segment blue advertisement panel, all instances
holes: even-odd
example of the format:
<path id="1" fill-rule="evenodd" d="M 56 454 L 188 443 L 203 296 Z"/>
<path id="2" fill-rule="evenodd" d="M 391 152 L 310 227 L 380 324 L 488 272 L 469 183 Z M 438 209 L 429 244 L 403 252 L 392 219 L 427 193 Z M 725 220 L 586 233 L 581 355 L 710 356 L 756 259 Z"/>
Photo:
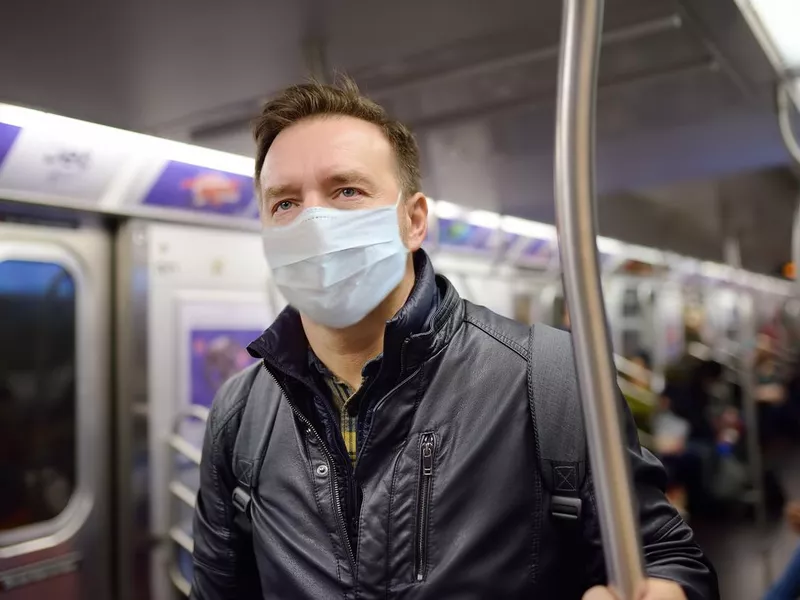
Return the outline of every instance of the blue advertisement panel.
<path id="1" fill-rule="evenodd" d="M 0 123 L 0 166 L 2 166 L 3 161 L 11 148 L 20 131 L 19 127 L 3 123 Z"/>
<path id="2" fill-rule="evenodd" d="M 169 161 L 142 202 L 146 205 L 232 216 L 258 218 L 257 203 L 252 177 L 220 171 L 174 161 Z"/>
<path id="3" fill-rule="evenodd" d="M 261 335 L 262 330 L 198 329 L 192 329 L 191 334 L 190 403 L 210 407 L 217 391 L 222 384 L 233 375 L 253 363 L 254 359 L 246 352 L 247 345 Z"/>
<path id="4" fill-rule="evenodd" d="M 551 259 L 553 251 L 553 247 L 550 241 L 539 239 L 531 239 L 526 245 L 520 254 L 524 259 L 538 261 L 548 261 Z"/>
<path id="5" fill-rule="evenodd" d="M 440 218 L 438 222 L 439 228 L 439 243 L 444 246 L 454 247 L 481 251 L 490 249 L 493 236 L 496 230 L 456 220 Z"/>

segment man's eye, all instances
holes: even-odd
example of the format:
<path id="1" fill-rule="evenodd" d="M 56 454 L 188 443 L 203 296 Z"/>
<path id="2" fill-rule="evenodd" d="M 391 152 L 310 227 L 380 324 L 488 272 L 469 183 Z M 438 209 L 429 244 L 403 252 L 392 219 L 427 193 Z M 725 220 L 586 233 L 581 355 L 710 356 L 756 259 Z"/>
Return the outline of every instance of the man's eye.
<path id="1" fill-rule="evenodd" d="M 359 193 L 357 189 L 355 188 L 349 187 L 347 188 L 342 188 L 341 192 L 340 192 L 343 197 L 347 198 L 351 198 L 355 197 Z"/>
<path id="2" fill-rule="evenodd" d="M 285 200 L 276 204 L 274 208 L 275 212 L 290 210 L 293 205 L 292 201 Z"/>

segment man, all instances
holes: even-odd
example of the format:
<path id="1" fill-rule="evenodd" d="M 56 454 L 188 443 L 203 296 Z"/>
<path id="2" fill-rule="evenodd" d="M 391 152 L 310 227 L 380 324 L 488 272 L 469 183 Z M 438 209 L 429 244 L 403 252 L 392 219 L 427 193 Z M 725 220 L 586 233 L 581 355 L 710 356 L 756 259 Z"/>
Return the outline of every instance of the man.
<path id="1" fill-rule="evenodd" d="M 764 600 L 796 600 L 800 595 L 800 547 L 798 547 L 792 555 L 782 574 L 765 595 Z M 794 532 L 800 534 L 800 502 L 795 501 L 788 504 L 786 511 L 787 521 Z"/>
<path id="2" fill-rule="evenodd" d="M 582 513 L 569 532 L 551 521 L 537 452 L 545 428 L 580 424 L 532 421 L 528 389 L 531 373 L 552 388 L 553 376 L 534 372 L 538 359 L 528 350 L 529 328 L 462 300 L 448 281 L 436 275 L 421 246 L 427 233 L 428 207 L 420 188 L 418 149 L 411 133 L 346 81 L 335 87 L 313 83 L 289 88 L 266 105 L 256 126 L 256 180 L 261 200 L 264 247 L 276 283 L 290 305 L 249 349 L 263 364 L 234 377 L 219 392 L 208 421 L 194 531 L 194 599 L 460 598 L 579 598 L 590 588 L 605 583 L 605 570 L 590 475 L 580 487 Z M 718 598 L 716 578 L 688 528 L 663 496 L 664 471 L 651 455 L 641 450 L 629 417 L 627 442 L 635 476 L 649 579 L 642 598 L 670 600 Z M 597 587 L 586 598 L 613 598 L 608 590 Z M 563 342 L 568 334 L 548 330 Z"/>

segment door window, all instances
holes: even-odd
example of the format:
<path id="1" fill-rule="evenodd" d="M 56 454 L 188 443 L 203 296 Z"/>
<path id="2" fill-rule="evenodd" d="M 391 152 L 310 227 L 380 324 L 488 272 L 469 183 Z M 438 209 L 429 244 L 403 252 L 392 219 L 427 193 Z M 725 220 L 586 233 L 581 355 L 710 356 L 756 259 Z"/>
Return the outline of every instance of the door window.
<path id="1" fill-rule="evenodd" d="M 75 280 L 64 267 L 56 263 L 21 260 L 0 260 L 0 490 L 0 533 L 51 520 L 66 508 L 76 487 L 76 313 L 77 309 Z"/>

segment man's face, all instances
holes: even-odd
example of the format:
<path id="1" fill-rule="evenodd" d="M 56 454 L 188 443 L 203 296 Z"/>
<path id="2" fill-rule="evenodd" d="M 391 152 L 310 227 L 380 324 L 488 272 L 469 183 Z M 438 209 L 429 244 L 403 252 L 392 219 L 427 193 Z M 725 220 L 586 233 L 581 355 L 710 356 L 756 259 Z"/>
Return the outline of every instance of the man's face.
<path id="1" fill-rule="evenodd" d="M 363 120 L 344 116 L 325 116 L 306 119 L 287 128 L 276 137 L 265 158 L 259 182 L 262 200 L 262 224 L 266 227 L 290 224 L 303 210 L 313 207 L 326 207 L 338 209 L 364 209 L 396 204 L 401 191 L 396 160 L 390 144 L 378 127 Z M 424 196 L 417 194 L 402 201 L 398 210 L 401 233 L 406 246 L 413 251 L 420 247 L 427 225 L 427 207 Z M 421 221 L 417 213 L 424 210 L 424 217 Z M 421 225 L 424 231 L 417 231 Z"/>

